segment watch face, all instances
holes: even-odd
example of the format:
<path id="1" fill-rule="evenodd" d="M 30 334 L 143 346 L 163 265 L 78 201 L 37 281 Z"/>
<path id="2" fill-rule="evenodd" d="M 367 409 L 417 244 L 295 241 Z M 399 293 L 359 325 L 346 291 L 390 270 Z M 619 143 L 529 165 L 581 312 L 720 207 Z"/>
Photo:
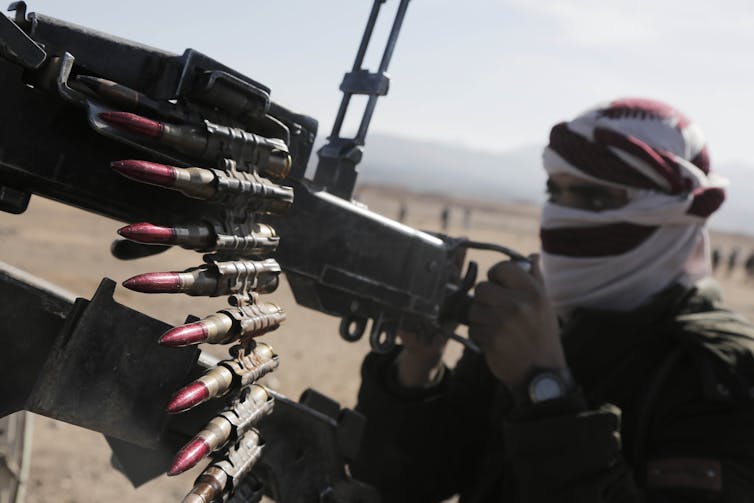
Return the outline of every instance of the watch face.
<path id="1" fill-rule="evenodd" d="M 533 403 L 559 398 L 565 395 L 565 385 L 560 377 L 552 373 L 543 373 L 534 377 L 531 382 L 529 387 L 530 397 Z"/>

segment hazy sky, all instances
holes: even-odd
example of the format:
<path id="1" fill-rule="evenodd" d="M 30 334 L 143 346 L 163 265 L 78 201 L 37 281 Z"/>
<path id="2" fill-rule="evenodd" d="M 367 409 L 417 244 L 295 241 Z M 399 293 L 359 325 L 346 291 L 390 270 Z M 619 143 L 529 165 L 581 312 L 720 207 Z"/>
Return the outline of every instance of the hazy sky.
<path id="1" fill-rule="evenodd" d="M 747 0 L 702 1 L 698 0 L 465 0 L 412 0 L 389 72 L 392 78 L 390 95 L 380 100 L 371 130 L 418 138 L 435 139 L 496 151 L 545 141 L 551 124 L 570 117 L 597 102 L 621 96 L 645 96 L 659 98 L 676 105 L 701 125 L 710 142 L 713 161 L 754 160 L 749 116 L 754 102 L 754 2 Z M 271 87 L 274 99 L 288 107 L 320 119 L 320 133 L 328 133 L 341 95 L 337 89 L 344 72 L 350 68 L 372 2 L 368 0 L 257 0 L 214 2 L 138 0 L 119 2 L 85 2 L 81 0 L 31 0 L 31 9 L 178 53 L 191 46 Z M 398 0 L 388 0 L 384 7 L 383 30 L 376 34 L 368 66 L 376 67 L 389 22 Z"/>

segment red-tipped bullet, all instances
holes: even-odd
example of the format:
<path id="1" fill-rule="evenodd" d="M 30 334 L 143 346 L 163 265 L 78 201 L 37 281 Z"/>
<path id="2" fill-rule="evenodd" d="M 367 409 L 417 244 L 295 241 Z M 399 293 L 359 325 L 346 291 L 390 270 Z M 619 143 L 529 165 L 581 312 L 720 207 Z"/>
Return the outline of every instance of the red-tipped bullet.
<path id="1" fill-rule="evenodd" d="M 194 381 L 177 392 L 173 397 L 167 407 L 167 412 L 173 414 L 183 412 L 196 406 L 202 403 L 210 398 L 210 393 L 208 388 L 202 381 Z"/>
<path id="2" fill-rule="evenodd" d="M 157 139 L 163 135 L 164 125 L 160 122 L 149 119 L 132 113 L 124 112 L 101 112 L 98 117 L 108 124 L 118 129 L 134 134 Z"/>
<path id="3" fill-rule="evenodd" d="M 200 321 L 193 323 L 180 326 L 171 329 L 163 334 L 158 341 L 160 345 L 168 347 L 182 347 L 203 342 L 207 340 L 209 336 L 209 331 L 205 324 Z"/>
<path id="4" fill-rule="evenodd" d="M 211 451 L 210 445 L 202 438 L 196 437 L 188 443 L 176 454 L 171 467 L 167 474 L 169 476 L 175 476 L 195 466 Z"/>
<path id="5" fill-rule="evenodd" d="M 121 174 L 134 180 L 164 187 L 173 187 L 178 176 L 177 168 L 171 166 L 144 161 L 134 160 L 120 160 L 111 163 L 111 167 Z"/>
<path id="6" fill-rule="evenodd" d="M 176 233 L 174 228 L 158 226 L 144 222 L 129 225 L 122 228 L 117 231 L 123 237 L 130 240 L 148 244 L 175 244 Z"/>
<path id="7" fill-rule="evenodd" d="M 128 279 L 123 282 L 123 286 L 131 290 L 144 293 L 177 293 L 182 292 L 183 282 L 179 273 L 171 272 L 154 272 L 141 274 Z"/>

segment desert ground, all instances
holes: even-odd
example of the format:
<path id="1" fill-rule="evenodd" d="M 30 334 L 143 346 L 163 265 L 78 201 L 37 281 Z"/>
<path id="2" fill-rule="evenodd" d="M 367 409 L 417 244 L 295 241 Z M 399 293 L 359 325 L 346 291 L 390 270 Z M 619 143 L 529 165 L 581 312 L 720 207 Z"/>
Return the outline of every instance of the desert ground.
<path id="1" fill-rule="evenodd" d="M 48 280 L 79 296 L 89 298 L 104 275 L 120 281 L 141 272 L 179 270 L 199 264 L 201 255 L 178 249 L 137 261 L 122 262 L 111 257 L 109 247 L 117 229 L 123 224 L 34 196 L 27 212 L 21 215 L 0 214 L 0 260 Z M 175 478 L 161 477 L 137 489 L 110 465 L 110 450 L 102 435 L 44 417 L 36 416 L 30 475 L 27 488 L 27 501 L 31 503 L 104 502 L 156 502 L 181 501 L 201 469 L 195 469 Z M 354 406 L 359 383 L 359 364 L 369 348 L 365 339 L 353 344 L 342 341 L 337 333 L 339 320 L 297 306 L 285 282 L 269 299 L 287 308 L 289 321 L 279 330 L 264 337 L 281 356 L 281 366 L 266 383 L 288 396 L 297 397 L 306 387 L 313 387 L 337 400 L 344 406 Z M 397 218 L 402 200 L 406 207 L 405 223 L 420 229 L 440 231 L 440 212 L 445 205 L 450 208 L 448 235 L 464 235 L 477 240 L 504 244 L 526 254 L 537 250 L 538 209 L 533 205 L 516 203 L 483 204 L 429 194 L 415 194 L 401 189 L 369 186 L 359 188 L 358 197 L 372 210 L 391 218 Z M 115 300 L 172 324 L 181 324 L 188 313 L 205 316 L 223 307 L 223 300 L 197 298 L 180 295 L 148 295 L 131 292 L 118 287 Z M 749 283 L 740 267 L 729 274 L 723 267 L 718 276 L 725 290 L 728 304 L 754 321 L 754 283 Z M 740 235 L 713 233 L 713 245 L 721 248 L 724 257 L 735 247 L 739 247 L 744 259 L 754 248 L 754 238 Z M 502 256 L 485 252 L 472 255 L 483 271 Z M 460 353 L 460 345 L 452 343 L 447 357 L 450 364 Z M 210 350 L 222 356 L 222 350 L 215 347 Z M 464 208 L 471 210 L 467 219 Z"/>

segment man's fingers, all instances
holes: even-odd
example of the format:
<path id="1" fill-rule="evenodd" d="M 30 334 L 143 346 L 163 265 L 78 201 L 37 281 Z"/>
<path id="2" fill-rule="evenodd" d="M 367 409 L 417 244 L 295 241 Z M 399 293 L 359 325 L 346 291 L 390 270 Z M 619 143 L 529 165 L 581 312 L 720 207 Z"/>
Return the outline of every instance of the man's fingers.
<path id="1" fill-rule="evenodd" d="M 522 268 L 514 261 L 505 261 L 497 264 L 488 270 L 488 278 L 490 281 L 514 290 L 527 291 L 534 289 L 538 289 L 539 285 L 530 273 Z"/>
<path id="2" fill-rule="evenodd" d="M 500 327 L 506 324 L 508 320 L 515 316 L 528 313 L 528 304 L 513 300 L 504 304 L 495 306 L 490 306 L 474 303 L 469 310 L 469 326 L 495 326 Z"/>
<path id="3" fill-rule="evenodd" d="M 491 282 L 481 282 L 476 285 L 474 289 L 474 303 L 489 306 L 504 306 L 509 304 L 512 300 L 519 301 L 525 301 L 530 298 L 530 294 L 526 291 L 519 291 Z"/>

